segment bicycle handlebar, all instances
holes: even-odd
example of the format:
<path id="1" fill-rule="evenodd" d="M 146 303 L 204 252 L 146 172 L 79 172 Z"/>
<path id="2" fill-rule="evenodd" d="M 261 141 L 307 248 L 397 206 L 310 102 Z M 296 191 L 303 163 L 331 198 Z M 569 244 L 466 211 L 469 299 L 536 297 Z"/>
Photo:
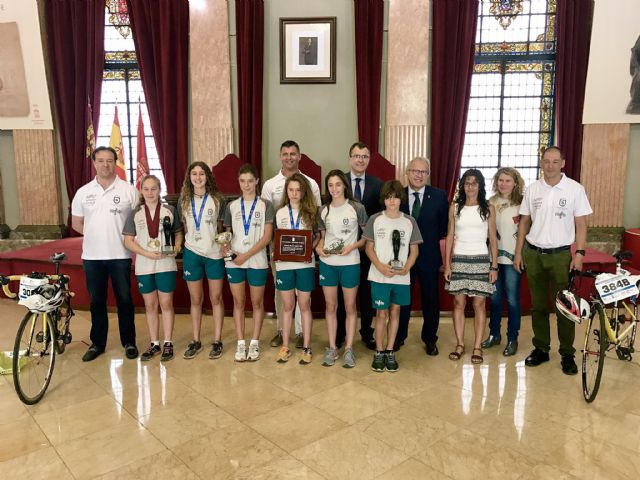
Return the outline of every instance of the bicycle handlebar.
<path id="1" fill-rule="evenodd" d="M 18 294 L 11 291 L 9 286 L 11 281 L 20 281 L 21 278 L 27 275 L 12 275 L 8 276 L 0 275 L 0 284 L 4 293 L 7 297 L 12 299 L 16 298 Z M 61 286 L 65 286 L 69 284 L 70 278 L 68 275 L 46 275 L 46 274 L 42 276 L 51 282 L 58 282 Z M 69 295 L 72 297 L 75 295 L 74 292 L 69 291 Z"/>

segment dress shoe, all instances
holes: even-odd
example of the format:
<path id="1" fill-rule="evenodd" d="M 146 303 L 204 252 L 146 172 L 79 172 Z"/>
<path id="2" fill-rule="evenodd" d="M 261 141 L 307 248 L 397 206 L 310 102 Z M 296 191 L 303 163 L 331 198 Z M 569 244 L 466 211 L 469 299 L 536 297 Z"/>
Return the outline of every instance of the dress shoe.
<path id="1" fill-rule="evenodd" d="M 507 357 L 508 356 L 512 356 L 516 354 L 518 346 L 518 342 L 515 340 L 511 341 L 508 341 L 506 346 L 504 350 L 503 351 L 503 356 Z"/>
<path id="2" fill-rule="evenodd" d="M 574 360 L 574 355 L 566 355 L 562 356 L 561 363 L 563 373 L 567 375 L 575 375 L 579 372 L 576 364 Z"/>
<path id="3" fill-rule="evenodd" d="M 501 341 L 501 337 L 500 335 L 496 336 L 490 334 L 481 344 L 482 349 L 486 349 L 490 348 L 495 345 L 499 345 Z"/>
<path id="4" fill-rule="evenodd" d="M 535 348 L 525 360 L 525 366 L 537 366 L 545 362 L 549 361 L 549 356 L 548 352 L 545 352 L 537 348 Z"/>
<path id="5" fill-rule="evenodd" d="M 133 344 L 126 344 L 124 348 L 125 354 L 128 359 L 135 359 L 138 357 L 139 353 L 137 347 Z"/>
<path id="6" fill-rule="evenodd" d="M 374 338 L 362 338 L 362 341 L 369 350 L 371 350 L 375 351 L 376 349 L 376 342 Z"/>
<path id="7" fill-rule="evenodd" d="M 437 356 L 439 353 L 436 342 L 429 342 L 427 343 L 426 344 L 426 354 L 430 356 Z"/>
<path id="8" fill-rule="evenodd" d="M 103 353 L 104 353 L 104 348 L 101 348 L 95 345 L 91 345 L 85 354 L 83 355 L 82 360 L 84 362 L 88 362 L 93 360 Z"/>
<path id="9" fill-rule="evenodd" d="M 394 342 L 394 347 L 393 351 L 396 352 L 398 352 L 404 344 L 404 341 Z"/>

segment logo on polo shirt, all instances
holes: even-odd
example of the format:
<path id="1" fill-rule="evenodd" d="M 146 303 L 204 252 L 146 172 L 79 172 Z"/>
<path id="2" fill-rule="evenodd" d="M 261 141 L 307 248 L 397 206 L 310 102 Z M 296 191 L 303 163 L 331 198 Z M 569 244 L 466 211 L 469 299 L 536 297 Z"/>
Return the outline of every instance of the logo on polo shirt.
<path id="1" fill-rule="evenodd" d="M 120 203 L 120 197 L 117 195 L 113 197 L 113 203 L 116 205 Z"/>
<path id="2" fill-rule="evenodd" d="M 260 218 L 261 215 L 259 211 L 256 211 L 255 213 L 255 217 L 256 219 Z"/>
<path id="3" fill-rule="evenodd" d="M 349 219 L 345 217 L 344 219 L 343 217 L 343 225 L 348 225 L 349 221 Z"/>
<path id="4" fill-rule="evenodd" d="M 561 198 L 559 201 L 559 206 L 561 207 L 565 207 L 567 203 L 567 202 L 566 198 Z"/>

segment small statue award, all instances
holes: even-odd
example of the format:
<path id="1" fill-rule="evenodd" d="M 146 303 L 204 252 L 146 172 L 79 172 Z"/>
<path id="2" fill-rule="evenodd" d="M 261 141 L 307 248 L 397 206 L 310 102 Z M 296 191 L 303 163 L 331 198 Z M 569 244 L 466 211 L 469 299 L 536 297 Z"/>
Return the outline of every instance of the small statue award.
<path id="1" fill-rule="evenodd" d="M 228 252 L 224 257 L 224 261 L 230 261 L 234 260 L 237 256 L 231 249 L 231 244 L 233 237 L 232 232 L 223 232 L 216 235 L 215 240 L 216 243 L 228 251 Z"/>
<path id="2" fill-rule="evenodd" d="M 327 245 L 323 248 L 323 252 L 328 255 L 332 255 L 339 254 L 341 253 L 345 245 L 343 240 L 341 239 L 336 239 L 338 240 L 334 240 L 331 244 Z"/>
<path id="3" fill-rule="evenodd" d="M 164 237 L 164 243 L 161 249 L 161 254 L 167 256 L 173 256 L 176 254 L 175 247 L 175 234 L 172 230 L 172 224 L 171 219 L 168 215 L 163 218 L 162 224 Z"/>
<path id="4" fill-rule="evenodd" d="M 404 261 L 399 260 L 399 254 L 401 242 L 401 238 L 399 230 L 393 230 L 391 235 L 391 239 L 393 251 L 393 255 L 394 255 L 393 259 L 389 261 L 389 265 L 395 270 L 402 271 L 404 266 Z"/>

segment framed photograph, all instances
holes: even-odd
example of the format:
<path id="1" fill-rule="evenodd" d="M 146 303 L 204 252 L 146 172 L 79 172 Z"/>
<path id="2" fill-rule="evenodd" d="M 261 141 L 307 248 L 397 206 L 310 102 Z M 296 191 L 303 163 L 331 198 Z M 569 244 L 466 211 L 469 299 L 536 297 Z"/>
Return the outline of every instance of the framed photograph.
<path id="1" fill-rule="evenodd" d="M 280 18 L 280 83 L 336 83 L 336 17 L 315 17 L 313 18 Z"/>

